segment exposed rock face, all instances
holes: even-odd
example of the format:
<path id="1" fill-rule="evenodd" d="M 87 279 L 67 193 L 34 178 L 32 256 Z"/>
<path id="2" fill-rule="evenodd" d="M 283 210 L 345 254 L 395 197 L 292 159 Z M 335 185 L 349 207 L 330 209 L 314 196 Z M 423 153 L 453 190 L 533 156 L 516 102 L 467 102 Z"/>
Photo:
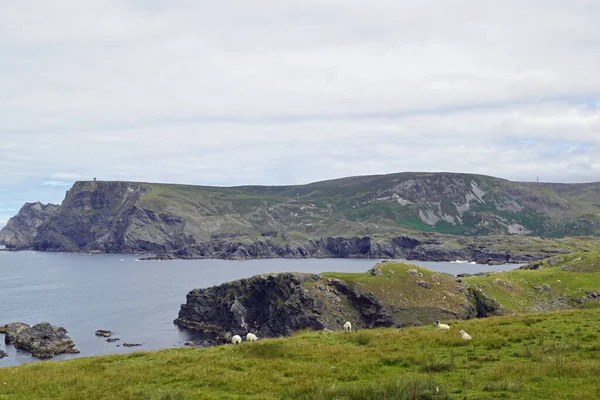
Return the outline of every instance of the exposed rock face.
<path id="1" fill-rule="evenodd" d="M 67 194 L 58 211 L 38 228 L 38 234 L 33 244 L 34 249 L 42 250 L 121 252 L 157 252 L 172 251 L 191 242 L 183 232 L 185 221 L 176 215 L 142 208 L 138 206 L 138 202 L 143 193 L 151 189 L 143 184 L 120 182 L 78 182 Z"/>
<path id="2" fill-rule="evenodd" d="M 206 289 L 196 289 L 187 294 L 187 303 L 182 306 L 178 317 L 174 322 L 180 326 L 202 331 L 210 331 L 218 333 L 224 341 L 233 334 L 244 335 L 249 332 L 255 333 L 260 337 L 274 337 L 290 335 L 293 331 L 306 328 L 338 330 L 347 319 L 355 322 L 356 326 L 373 327 L 394 326 L 394 322 L 382 303 L 371 293 L 350 287 L 345 282 L 338 280 L 323 280 L 316 274 L 282 273 L 252 277 Z"/>
<path id="3" fill-rule="evenodd" d="M 550 186 L 519 183 L 478 175 L 442 173 L 402 173 L 389 175 L 354 177 L 297 186 L 250 186 L 230 188 L 123 182 L 75 182 L 60 206 L 26 205 L 18 217 L 3 230 L 0 239 L 12 248 L 34 248 L 39 250 L 64 251 L 177 253 L 184 257 L 254 258 L 259 257 L 400 257 L 424 260 L 437 260 L 457 258 L 491 262 L 504 262 L 506 256 L 493 248 L 472 248 L 456 239 L 439 233 L 459 235 L 523 235 L 530 234 L 555 236 L 600 234 L 600 217 L 595 206 L 600 184 Z M 438 232 L 438 239 L 419 236 L 418 231 Z M 538 257 L 540 249 L 533 245 L 532 257 Z M 412 237 L 399 235 L 413 231 Z M 521 257 L 527 252 L 520 246 Z M 288 238 L 307 238 L 294 241 Z"/>
<path id="4" fill-rule="evenodd" d="M 484 318 L 492 316 L 504 315 L 504 311 L 501 305 L 495 300 L 491 298 L 481 291 L 469 287 L 468 291 L 473 305 L 476 312 L 474 317 L 480 318 Z"/>
<path id="5" fill-rule="evenodd" d="M 13 322 L 15 323 L 10 323 L 4 326 L 5 340 L 6 344 L 14 343 L 18 334 L 21 332 L 30 328 L 30 326 L 24 323 L 18 322 Z"/>
<path id="6" fill-rule="evenodd" d="M 31 327 L 21 323 L 14 323 L 6 325 L 6 335 L 5 339 L 6 343 L 12 343 L 18 348 L 31 352 L 32 355 L 39 358 L 50 358 L 57 354 L 70 353 L 80 353 L 74 348 L 75 344 L 70 337 L 66 335 L 67 331 L 62 327 L 53 326 L 45 321 Z"/>
<path id="7" fill-rule="evenodd" d="M 376 242 L 371 236 L 346 238 L 342 237 L 316 239 L 282 245 L 270 239 L 253 241 L 219 241 L 215 240 L 185 247 L 176 251 L 172 254 L 161 255 L 149 259 L 165 259 L 180 258 L 184 259 L 205 258 L 236 259 L 267 258 L 402 258 L 410 260 L 439 261 L 469 260 L 484 264 L 512 262 L 517 263 L 525 263 L 547 257 L 546 253 L 518 254 L 508 257 L 506 251 L 498 251 L 470 246 L 465 246 L 461 248 L 447 246 L 443 241 L 436 239 L 419 240 L 406 236 L 402 236 L 387 240 L 378 239 Z"/>
<path id="8" fill-rule="evenodd" d="M 44 204 L 38 202 L 34 203 L 26 203 L 21 209 L 16 216 L 10 219 L 5 227 L 0 232 L 0 244 L 4 244 L 9 248 L 20 249 L 32 247 L 36 237 L 39 226 L 58 211 L 59 206 L 52 204 Z"/>

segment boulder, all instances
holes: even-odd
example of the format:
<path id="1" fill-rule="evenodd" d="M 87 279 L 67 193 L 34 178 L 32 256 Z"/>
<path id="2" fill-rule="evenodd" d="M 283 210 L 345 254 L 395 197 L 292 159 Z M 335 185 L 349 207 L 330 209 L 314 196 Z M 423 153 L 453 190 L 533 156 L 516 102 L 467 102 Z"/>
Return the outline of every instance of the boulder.
<path id="1" fill-rule="evenodd" d="M 24 323 L 20 322 L 14 322 L 8 324 L 4 326 L 5 336 L 5 343 L 7 344 L 14 343 L 17 336 L 21 331 L 25 330 L 30 328 L 30 326 Z"/>
<path id="2" fill-rule="evenodd" d="M 14 344 L 17 348 L 31 352 L 32 355 L 39 358 L 49 358 L 59 354 L 68 353 L 76 354 L 80 352 L 74 348 L 75 344 L 72 339 L 68 336 L 65 328 L 53 326 L 47 322 L 42 322 L 30 328 L 22 329 L 16 336 L 14 340 Z"/>
<path id="3" fill-rule="evenodd" d="M 430 289 L 431 288 L 428 282 L 423 281 L 419 281 L 419 285 L 426 289 Z"/>
<path id="4" fill-rule="evenodd" d="M 123 343 L 123 346 L 126 347 L 133 347 L 142 346 L 142 344 L 134 343 Z"/>
<path id="5" fill-rule="evenodd" d="M 0 350 L 0 359 L 1 359 L 7 356 L 7 355 L 4 351 Z"/>
<path id="6" fill-rule="evenodd" d="M 109 343 L 111 343 L 121 340 L 118 338 L 109 338 L 105 340 Z"/>
<path id="7" fill-rule="evenodd" d="M 97 330 L 95 333 L 96 337 L 97 336 L 109 337 L 112 336 L 112 332 L 109 330 Z"/>

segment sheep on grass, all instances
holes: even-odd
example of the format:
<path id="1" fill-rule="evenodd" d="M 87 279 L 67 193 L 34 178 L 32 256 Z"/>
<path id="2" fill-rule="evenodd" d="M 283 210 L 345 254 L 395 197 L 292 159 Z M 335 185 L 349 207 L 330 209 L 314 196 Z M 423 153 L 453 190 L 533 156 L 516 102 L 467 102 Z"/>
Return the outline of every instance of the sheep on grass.
<path id="1" fill-rule="evenodd" d="M 258 339 L 256 335 L 252 333 L 248 333 L 246 336 L 246 341 L 257 341 Z"/>
<path id="2" fill-rule="evenodd" d="M 343 325 L 343 329 L 346 331 L 351 331 L 352 329 L 352 325 L 350 321 L 348 321 Z"/>
<path id="3" fill-rule="evenodd" d="M 472 339 L 472 337 L 463 330 L 462 330 L 458 333 L 460 334 L 462 339 L 466 341 L 468 341 Z"/>
<path id="4" fill-rule="evenodd" d="M 241 343 L 242 341 L 242 339 L 240 335 L 234 335 L 231 340 L 232 344 L 237 345 Z"/>
<path id="5" fill-rule="evenodd" d="M 450 329 L 450 326 L 447 324 L 443 324 L 438 320 L 436 320 L 435 323 L 438 329 L 446 330 Z"/>

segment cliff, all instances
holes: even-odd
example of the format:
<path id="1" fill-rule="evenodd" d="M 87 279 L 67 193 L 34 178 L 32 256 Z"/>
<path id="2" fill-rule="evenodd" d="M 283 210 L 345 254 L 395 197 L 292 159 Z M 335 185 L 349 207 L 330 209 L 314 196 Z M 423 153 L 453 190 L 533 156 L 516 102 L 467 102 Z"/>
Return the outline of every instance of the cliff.
<path id="1" fill-rule="evenodd" d="M 499 304 L 481 294 L 470 291 L 453 276 L 437 273 L 409 264 L 383 262 L 364 274 L 340 274 L 332 273 L 319 275 L 292 273 L 268 274 L 240 280 L 205 289 L 196 289 L 189 292 L 175 323 L 186 328 L 217 333 L 224 342 L 233 335 L 251 332 L 261 337 L 289 336 L 294 331 L 308 328 L 313 329 L 339 330 L 346 321 L 350 321 L 355 328 L 400 327 L 431 324 L 436 320 L 462 319 L 502 314 L 502 309 Z"/>
<path id="2" fill-rule="evenodd" d="M 501 261 L 508 250 L 524 257 L 520 259 L 543 258 L 542 249 L 532 242 L 518 247 L 523 250 L 499 249 L 476 238 L 463 243 L 460 237 L 509 235 L 558 237 L 600 234 L 597 199 L 600 189 L 599 183 L 568 185 L 519 183 L 478 175 L 441 173 L 403 173 L 347 178 L 296 186 L 250 186 L 223 188 L 215 187 L 123 182 L 77 182 L 67 193 L 61 206 L 34 219 L 19 215 L 28 213 L 28 204 L 0 234 L 14 248 L 33 248 L 41 250 L 118 252 L 149 252 L 175 254 L 182 257 L 299 257 L 312 256 L 361 257 L 389 257 L 398 256 L 425 259 L 436 253 L 435 259 L 460 258 Z M 578 250 L 555 241 L 544 247 L 557 247 L 558 252 Z"/>
<path id="3" fill-rule="evenodd" d="M 44 204 L 37 202 L 35 203 L 26 203 L 17 214 L 8 221 L 6 226 L 0 232 L 0 244 L 4 244 L 9 248 L 29 248 L 33 245 L 38 229 L 41 225 L 58 211 L 59 206 L 52 204 Z"/>
<path id="4" fill-rule="evenodd" d="M 264 338 L 290 335 L 294 331 L 308 328 L 319 330 L 340 330 L 346 321 L 350 321 L 355 328 L 402 327 L 432 324 L 437 319 L 447 321 L 517 313 L 559 311 L 574 308 L 597 307 L 600 300 L 600 252 L 560 255 L 532 263 L 520 269 L 458 278 L 406 263 L 382 262 L 366 273 L 324 273 L 319 275 L 291 273 L 268 274 L 240 280 L 205 289 L 195 289 L 189 292 L 175 323 L 184 328 L 215 333 L 225 342 L 234 334 L 244 335 L 250 331 Z"/>

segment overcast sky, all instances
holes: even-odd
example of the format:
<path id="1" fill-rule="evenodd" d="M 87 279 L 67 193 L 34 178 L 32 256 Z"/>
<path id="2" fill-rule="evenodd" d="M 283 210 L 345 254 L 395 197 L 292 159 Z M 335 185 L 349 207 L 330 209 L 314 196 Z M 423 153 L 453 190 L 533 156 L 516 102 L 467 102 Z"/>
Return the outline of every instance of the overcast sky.
<path id="1" fill-rule="evenodd" d="M 600 0 L 260 0 L 248 1 L 106 0 L 0 1 L 0 226 L 27 201 L 60 202 L 75 179 L 129 180 L 217 185 L 262 184 L 294 184 L 344 176 L 409 171 L 444 171 L 482 173 L 514 180 L 575 182 L 600 181 Z"/>

